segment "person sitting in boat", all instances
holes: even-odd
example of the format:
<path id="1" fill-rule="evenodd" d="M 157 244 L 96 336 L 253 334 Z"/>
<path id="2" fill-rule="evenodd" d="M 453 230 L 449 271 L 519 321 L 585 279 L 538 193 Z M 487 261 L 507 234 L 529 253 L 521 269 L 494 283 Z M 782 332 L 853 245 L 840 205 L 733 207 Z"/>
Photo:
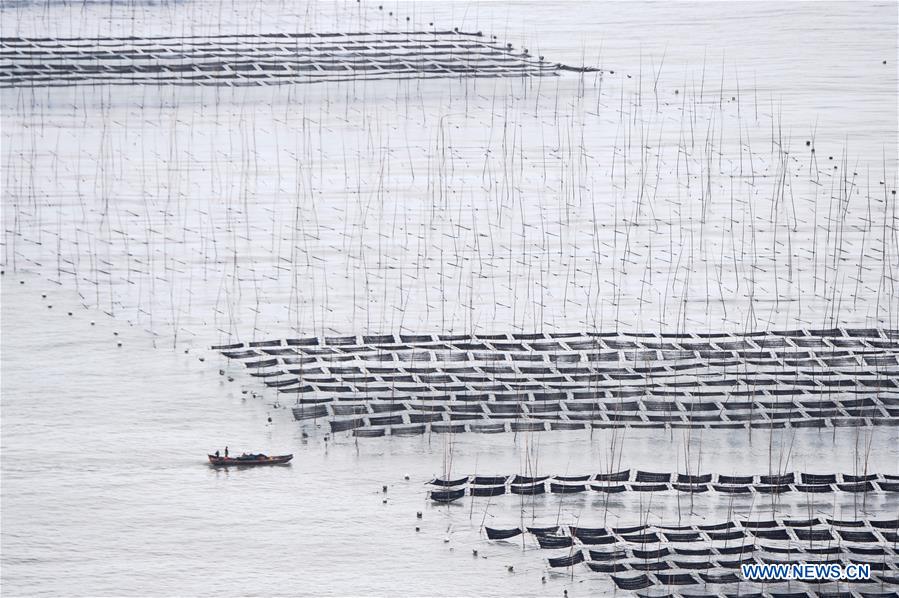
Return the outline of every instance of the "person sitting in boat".
<path id="1" fill-rule="evenodd" d="M 220 458 L 220 455 L 219 450 L 216 450 L 214 454 L 216 458 Z"/>

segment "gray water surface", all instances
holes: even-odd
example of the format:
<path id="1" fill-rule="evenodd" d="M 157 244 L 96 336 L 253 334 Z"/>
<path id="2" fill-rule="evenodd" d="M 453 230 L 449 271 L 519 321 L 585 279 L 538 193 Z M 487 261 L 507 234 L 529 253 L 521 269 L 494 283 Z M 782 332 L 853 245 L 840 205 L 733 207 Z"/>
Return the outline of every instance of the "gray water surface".
<path id="1" fill-rule="evenodd" d="M 345 85 L 271 90 L 120 89 L 62 90 L 2 89 L 3 199 L 1 504 L 2 592 L 9 596 L 222 595 L 600 595 L 613 592 L 608 577 L 586 571 L 550 573 L 540 552 L 517 543 L 487 543 L 481 524 L 509 527 L 525 522 L 720 522 L 735 514 L 810 512 L 849 518 L 897 516 L 897 499 L 842 497 L 812 505 L 791 497 L 775 505 L 658 496 L 604 503 L 595 497 L 504 497 L 437 507 L 427 501 L 427 480 L 471 474 L 584 474 L 615 468 L 752 474 L 780 471 L 899 473 L 898 428 L 734 432 L 609 431 L 355 439 L 293 421 L 285 399 L 207 349 L 213 343 L 293 335 L 393 331 L 623 328 L 708 330 L 853 324 L 897 328 L 895 201 L 897 154 L 897 5 L 893 3 L 384 3 L 384 9 L 344 1 L 298 5 L 288 2 L 73 3 L 17 2 L 2 6 L 2 35 L 106 35 L 403 29 L 406 14 L 416 23 L 482 30 L 560 62 L 598 64 L 620 75 L 584 95 L 597 104 L 579 104 L 578 79 L 506 82 Z M 731 185 L 730 168 L 749 160 L 741 130 L 758 154 L 773 157 L 771 123 L 778 121 L 797 154 L 788 171 L 797 179 L 793 210 L 778 204 L 794 231 L 781 237 L 768 219 L 776 162 L 754 163 L 773 179 L 736 182 L 747 195 L 731 230 L 732 203 L 717 186 L 709 233 L 687 241 L 699 209 L 674 171 L 683 132 L 684 89 L 697 99 L 697 119 L 728 123 L 715 185 Z M 653 208 L 642 213 L 609 173 L 624 132 L 643 129 L 660 142 L 668 159 Z M 822 164 L 832 155 L 865 183 L 844 207 L 846 257 L 825 234 L 840 177 L 816 178 L 803 142 L 814 137 Z M 291 466 L 227 471 L 210 469 L 204 455 L 227 445 L 237 452 L 294 453 Z M 484 174 L 485 164 L 521 168 L 519 211 L 500 223 L 473 208 L 511 206 Z M 577 143 L 578 126 L 595 152 L 593 198 L 567 196 Z M 634 247 L 652 238 L 672 255 L 641 253 L 626 272 L 615 218 L 636 217 Z M 498 107 L 506 108 L 524 160 L 483 158 L 486 145 L 500 153 Z M 485 230 L 523 251 L 518 262 L 496 249 L 485 267 L 474 247 L 488 253 Z M 454 171 L 441 180 L 429 160 L 441 147 L 454 157 Z M 437 180 L 458 196 L 435 214 L 430 193 Z M 602 260 L 585 278 L 574 274 L 595 239 Z M 632 102 L 641 75 L 646 112 L 619 112 L 618 97 Z M 603 313 L 586 310 L 577 294 L 595 274 L 600 286 L 589 289 Z M 288 225 L 294 209 L 317 210 L 294 238 Z M 430 259 L 414 264 L 413 232 L 432 244 Z M 707 300 L 708 282 L 723 273 L 731 294 Z M 842 257 L 834 279 L 815 246 Z M 368 212 L 380 180 L 392 194 Z M 394 167 L 381 180 L 378 159 L 389 155 Z M 661 64 L 659 109 L 650 83 Z M 759 222 L 757 253 L 744 231 Z M 309 253 L 292 253 L 286 240 L 302 240 Z M 115 228 L 127 229 L 136 263 Z M 544 155 L 554 156 L 545 179 L 538 168 Z M 351 183 L 344 181 L 344 155 L 350 155 Z M 744 285 L 757 275 L 754 304 Z M 543 297 L 533 279 L 548 272 Z M 464 259 L 443 269 L 458 246 Z M 289 275 L 274 267 L 294 259 Z M 397 221 L 403 232 L 382 239 Z"/>

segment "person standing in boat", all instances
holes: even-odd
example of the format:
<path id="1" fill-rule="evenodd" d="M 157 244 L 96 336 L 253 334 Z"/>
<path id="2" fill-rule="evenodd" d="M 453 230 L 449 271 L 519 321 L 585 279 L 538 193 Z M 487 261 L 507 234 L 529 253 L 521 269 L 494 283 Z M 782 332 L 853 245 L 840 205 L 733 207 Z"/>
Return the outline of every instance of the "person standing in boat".
<path id="1" fill-rule="evenodd" d="M 229 457 L 229 449 L 227 445 L 225 448 L 224 454 L 226 459 Z"/>

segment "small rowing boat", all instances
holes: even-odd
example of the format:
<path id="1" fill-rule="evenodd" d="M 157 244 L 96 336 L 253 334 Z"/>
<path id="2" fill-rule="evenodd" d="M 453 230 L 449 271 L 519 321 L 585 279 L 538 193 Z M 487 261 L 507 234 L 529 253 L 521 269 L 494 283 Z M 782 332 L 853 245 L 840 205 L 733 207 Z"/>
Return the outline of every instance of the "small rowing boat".
<path id="1" fill-rule="evenodd" d="M 208 457 L 210 464 L 217 467 L 224 466 L 248 466 L 269 465 L 286 464 L 293 458 L 292 454 L 273 456 L 269 456 L 262 454 L 256 454 L 244 455 L 237 457 L 222 457 L 210 454 Z"/>

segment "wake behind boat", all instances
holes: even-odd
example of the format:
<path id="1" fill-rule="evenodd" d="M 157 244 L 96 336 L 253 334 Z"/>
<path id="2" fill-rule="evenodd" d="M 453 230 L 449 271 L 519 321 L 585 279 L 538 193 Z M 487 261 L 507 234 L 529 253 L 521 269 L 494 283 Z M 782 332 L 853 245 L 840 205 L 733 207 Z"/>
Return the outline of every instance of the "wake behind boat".
<path id="1" fill-rule="evenodd" d="M 238 457 L 224 457 L 211 454 L 207 454 L 208 458 L 211 465 L 216 467 L 269 465 L 286 464 L 293 458 L 292 454 L 272 456 L 268 456 L 263 454 L 245 454 Z"/>

